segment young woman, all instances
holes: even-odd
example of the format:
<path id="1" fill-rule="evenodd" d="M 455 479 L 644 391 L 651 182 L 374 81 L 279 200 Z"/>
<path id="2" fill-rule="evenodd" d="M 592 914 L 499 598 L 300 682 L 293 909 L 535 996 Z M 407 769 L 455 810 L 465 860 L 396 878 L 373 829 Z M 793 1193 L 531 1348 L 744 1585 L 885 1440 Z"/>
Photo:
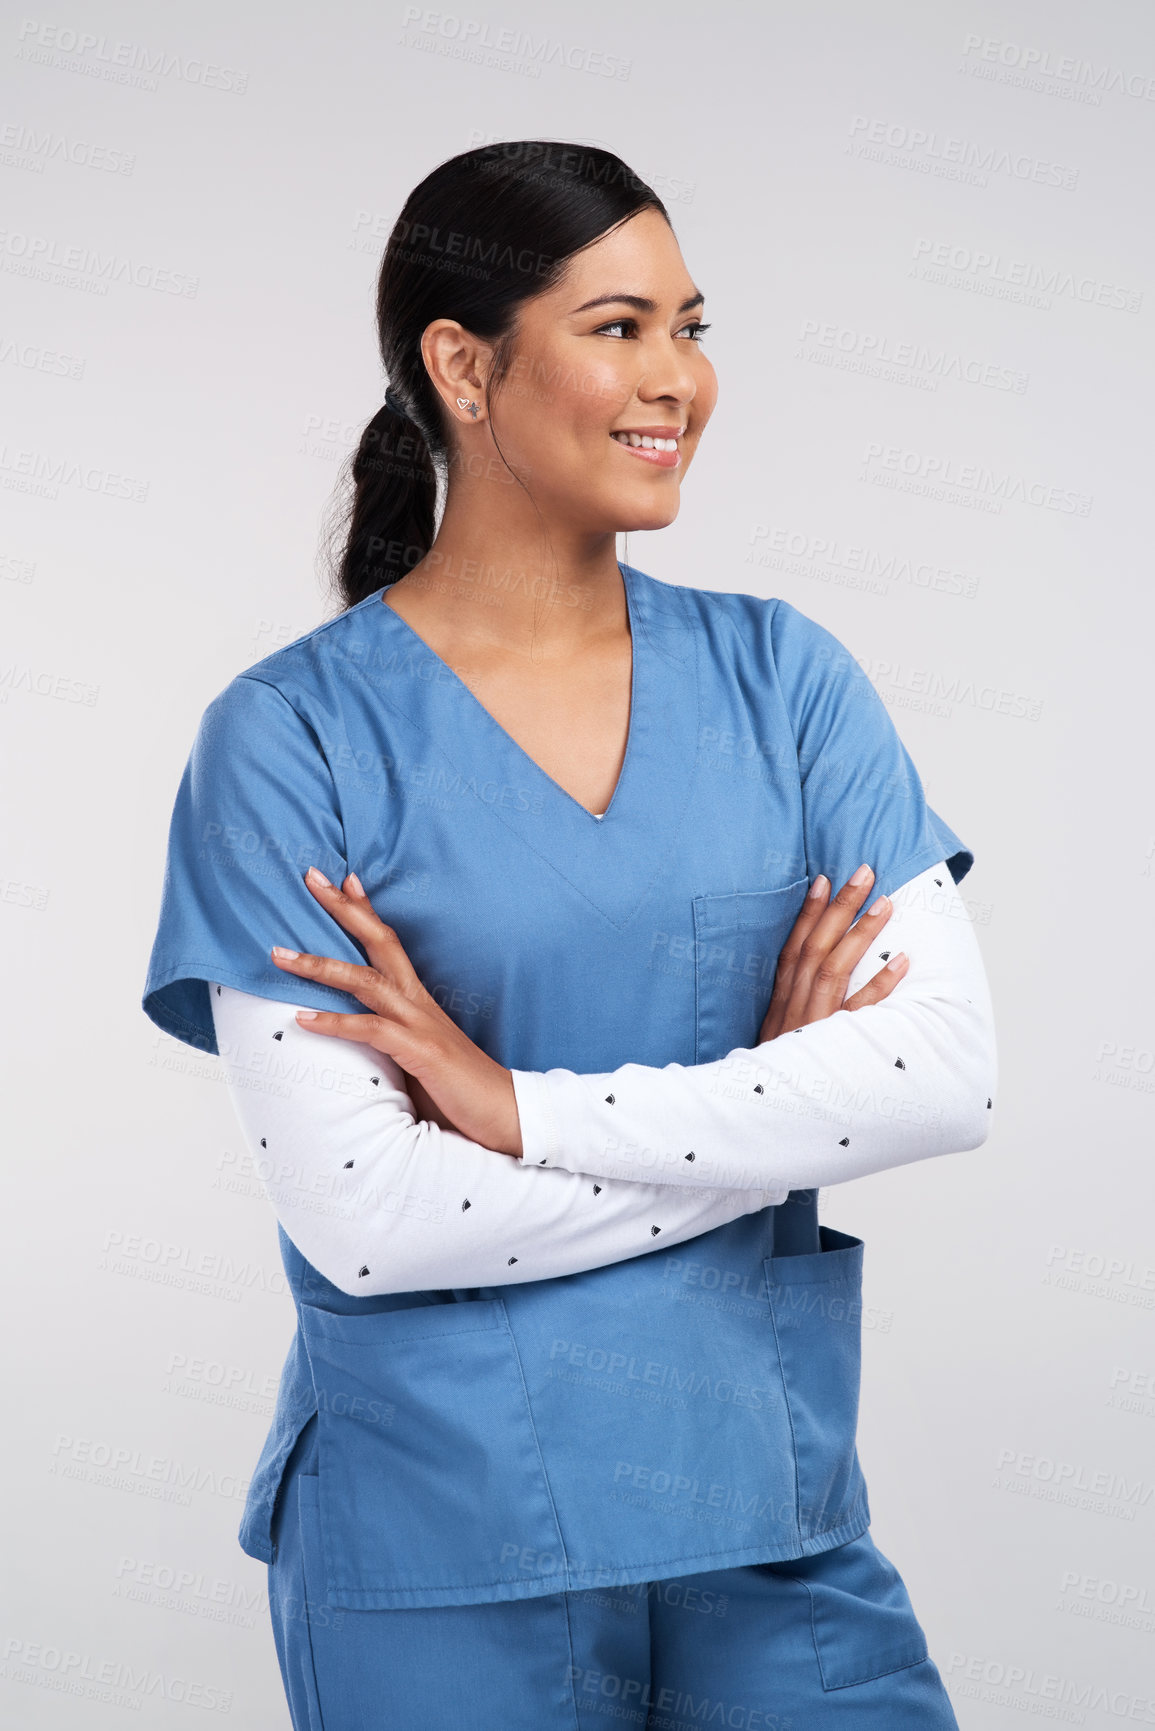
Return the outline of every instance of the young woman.
<path id="1" fill-rule="evenodd" d="M 534 141 L 475 150 L 445 162 L 412 192 L 386 246 L 377 302 L 388 393 L 358 449 L 337 616 L 237 676 L 206 708 L 177 796 L 144 1009 L 163 1029 L 222 1057 L 253 1167 L 271 1196 L 298 1321 L 239 1538 L 268 1567 L 274 1631 L 294 1727 L 553 1731 L 606 1725 L 934 1731 L 957 1724 L 900 1575 L 871 1541 L 867 1495 L 856 1451 L 863 1241 L 817 1221 L 817 1188 L 985 1141 L 997 1074 L 988 988 L 958 886 L 974 856 L 934 811 L 880 699 L 838 638 L 783 600 L 665 584 L 616 559 L 617 532 L 667 526 L 716 399 L 716 378 L 701 341 L 703 304 L 657 196 L 608 152 Z"/>

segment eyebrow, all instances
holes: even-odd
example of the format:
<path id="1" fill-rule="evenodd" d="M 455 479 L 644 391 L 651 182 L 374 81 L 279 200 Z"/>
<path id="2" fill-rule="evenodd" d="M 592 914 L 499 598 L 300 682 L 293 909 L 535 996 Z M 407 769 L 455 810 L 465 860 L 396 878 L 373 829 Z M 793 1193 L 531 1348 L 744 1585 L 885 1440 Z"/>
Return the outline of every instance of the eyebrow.
<path id="1" fill-rule="evenodd" d="M 641 312 L 652 313 L 657 311 L 657 303 L 649 298 L 623 293 L 605 295 L 589 300 L 571 311 L 571 316 L 591 308 L 607 304 L 626 304 Z M 704 297 L 700 292 L 696 292 L 676 309 L 677 313 L 683 313 L 704 302 Z"/>

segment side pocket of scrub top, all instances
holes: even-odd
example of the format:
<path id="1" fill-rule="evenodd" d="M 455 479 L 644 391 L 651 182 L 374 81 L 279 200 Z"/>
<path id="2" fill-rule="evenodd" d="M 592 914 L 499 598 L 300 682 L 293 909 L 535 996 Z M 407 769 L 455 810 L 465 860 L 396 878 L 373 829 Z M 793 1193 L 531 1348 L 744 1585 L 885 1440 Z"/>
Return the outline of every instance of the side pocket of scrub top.
<path id="1" fill-rule="evenodd" d="M 778 956 L 810 888 L 808 879 L 801 878 L 784 887 L 699 895 L 693 898 L 696 1042 L 694 1063 L 711 1063 L 736 1047 L 753 1045 L 770 1002 Z"/>
<path id="2" fill-rule="evenodd" d="M 819 1252 L 765 1258 L 763 1267 L 792 1433 L 797 1475 L 797 1516 L 801 1538 L 806 1539 L 837 1529 L 868 1514 L 865 1484 L 857 1456 L 856 1437 L 860 1388 L 863 1240 L 823 1225 L 819 1226 Z"/>
<path id="3" fill-rule="evenodd" d="M 318 1405 L 318 1515 L 328 1603 L 351 1609 L 383 1609 L 458 1604 L 519 1596 L 525 1589 L 524 1552 L 564 1559 L 564 1550 L 532 1420 L 519 1358 L 503 1302 L 497 1298 L 349 1315 L 303 1304 L 300 1313 Z"/>

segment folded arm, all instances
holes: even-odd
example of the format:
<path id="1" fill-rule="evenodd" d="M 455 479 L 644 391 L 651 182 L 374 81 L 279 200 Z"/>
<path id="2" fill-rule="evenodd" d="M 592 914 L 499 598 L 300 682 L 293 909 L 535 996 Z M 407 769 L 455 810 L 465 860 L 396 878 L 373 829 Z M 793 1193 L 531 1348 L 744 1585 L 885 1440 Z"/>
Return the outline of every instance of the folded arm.
<path id="1" fill-rule="evenodd" d="M 283 1228 L 308 1261 L 340 1290 L 354 1296 L 518 1283 L 584 1271 L 685 1241 L 786 1197 L 784 1191 L 695 1189 L 681 1192 L 649 1181 L 618 1183 L 564 1171 L 535 1169 L 427 1121 L 416 1121 L 401 1070 L 392 1059 L 366 1044 L 321 1038 L 296 1022 L 295 1007 L 211 982 L 208 996 L 229 1091 L 252 1161 Z"/>
<path id="2" fill-rule="evenodd" d="M 560 1067 L 543 1072 L 512 1071 L 522 1136 L 521 1163 L 542 1174 L 558 1168 L 615 1179 L 643 1179 L 673 1187 L 778 1188 L 782 1200 L 790 1189 L 835 1184 L 924 1158 L 977 1148 L 988 1134 L 998 1069 L 990 994 L 974 928 L 945 862 L 938 862 L 895 891 L 891 919 L 851 974 L 847 995 L 857 991 L 899 949 L 909 955 L 909 970 L 883 1002 L 823 1018 L 751 1049 L 737 1048 L 711 1064 L 653 1067 L 630 1063 L 608 1073 L 580 1075 Z"/>

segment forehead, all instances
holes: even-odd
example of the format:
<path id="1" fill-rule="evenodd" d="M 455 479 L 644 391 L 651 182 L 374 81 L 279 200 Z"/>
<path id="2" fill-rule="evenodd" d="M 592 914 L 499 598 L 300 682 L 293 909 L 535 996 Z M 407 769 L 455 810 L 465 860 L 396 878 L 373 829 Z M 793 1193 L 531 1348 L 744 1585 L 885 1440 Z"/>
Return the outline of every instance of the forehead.
<path id="1" fill-rule="evenodd" d="M 660 212 L 648 208 L 615 227 L 571 258 L 560 280 L 536 299 L 548 312 L 568 311 L 593 296 L 619 292 L 677 304 L 695 290 L 672 229 Z"/>

